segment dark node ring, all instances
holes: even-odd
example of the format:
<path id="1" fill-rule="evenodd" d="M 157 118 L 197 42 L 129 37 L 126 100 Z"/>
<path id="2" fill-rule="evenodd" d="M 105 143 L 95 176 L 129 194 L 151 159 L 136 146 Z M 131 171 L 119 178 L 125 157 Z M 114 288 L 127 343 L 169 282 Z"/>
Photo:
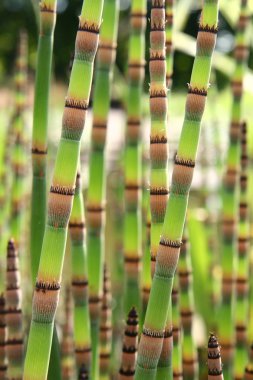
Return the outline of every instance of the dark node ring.
<path id="1" fill-rule="evenodd" d="M 174 161 L 176 165 L 185 166 L 185 167 L 194 168 L 195 166 L 195 162 L 194 160 L 181 158 L 177 155 L 175 157 L 175 161 Z"/>
<path id="2" fill-rule="evenodd" d="M 72 196 L 74 196 L 75 192 L 75 188 L 68 188 L 60 186 L 53 186 L 53 184 L 50 188 L 50 192 L 53 193 L 61 195 Z"/>
<path id="3" fill-rule="evenodd" d="M 82 228 L 80 229 L 85 228 L 85 223 L 81 222 L 82 223 L 71 223 L 70 221 L 69 226 L 70 230 L 72 228 Z"/>
<path id="4" fill-rule="evenodd" d="M 71 284 L 73 285 L 71 286 L 80 287 L 84 287 L 88 286 L 88 281 L 86 280 L 79 281 L 73 280 Z"/>
<path id="5" fill-rule="evenodd" d="M 165 246 L 173 248 L 180 248 L 182 244 L 182 242 L 180 241 L 174 240 L 176 241 L 170 240 L 168 240 L 162 237 L 159 244 L 163 246 Z"/>
<path id="6" fill-rule="evenodd" d="M 165 188 L 151 188 L 150 191 L 150 195 L 167 195 L 169 194 L 169 190 Z"/>
<path id="7" fill-rule="evenodd" d="M 93 304 L 97 304 L 102 302 L 102 298 L 100 297 L 89 297 L 89 303 Z"/>
<path id="8" fill-rule="evenodd" d="M 199 31 L 202 32 L 206 32 L 214 34 L 217 34 L 218 32 L 218 28 L 217 26 L 213 26 L 205 25 L 200 24 L 199 27 Z"/>
<path id="9" fill-rule="evenodd" d="M 76 348 L 75 351 L 77 353 L 87 353 L 91 352 L 91 347 L 86 347 L 88 348 Z"/>
<path id="10" fill-rule="evenodd" d="M 154 56 L 155 55 L 151 56 L 149 60 L 150 62 L 157 61 L 165 61 L 166 59 L 166 57 L 162 55 L 158 55 Z"/>
<path id="11" fill-rule="evenodd" d="M 78 31 L 82 31 L 92 33 L 98 35 L 100 30 L 99 26 L 95 24 L 93 24 L 89 25 L 86 21 L 83 25 L 81 24 L 79 25 L 78 30 Z"/>
<path id="12" fill-rule="evenodd" d="M 135 370 L 131 370 L 129 369 L 125 370 L 122 368 L 120 368 L 119 372 L 122 376 L 123 375 L 127 377 L 131 377 L 134 376 L 135 372 Z"/>
<path id="13" fill-rule="evenodd" d="M 167 144 L 167 137 L 161 136 L 163 137 L 156 136 L 155 137 L 151 137 L 150 140 L 150 144 Z"/>
<path id="14" fill-rule="evenodd" d="M 193 87 L 190 85 L 188 85 L 188 94 L 192 94 L 201 96 L 205 96 L 206 98 L 207 94 L 207 90 L 203 89 L 205 88 L 199 89 L 197 87 Z"/>
<path id="15" fill-rule="evenodd" d="M 157 338 L 162 339 L 164 338 L 165 331 L 159 331 L 148 329 L 150 328 L 143 327 L 143 335 L 153 338 Z"/>
<path id="16" fill-rule="evenodd" d="M 50 291 L 56 291 L 60 290 L 60 283 L 54 282 L 50 283 L 48 282 L 36 281 L 35 288 L 36 291 L 38 291 L 42 290 L 43 292 Z"/>
<path id="17" fill-rule="evenodd" d="M 47 149 L 45 150 L 40 150 L 37 148 L 32 148 L 31 150 L 32 154 L 41 155 L 46 155 L 47 153 Z"/>
<path id="18" fill-rule="evenodd" d="M 88 109 L 88 105 L 87 102 L 83 102 L 77 101 L 70 99 L 66 99 L 65 102 L 65 106 L 66 108 L 70 108 L 77 109 L 85 111 Z"/>
<path id="19" fill-rule="evenodd" d="M 122 350 L 124 353 L 133 354 L 137 352 L 137 351 L 136 347 L 132 346 L 127 347 L 127 346 L 124 345 L 123 348 L 123 350 Z"/>
<path id="20" fill-rule="evenodd" d="M 125 263 L 130 263 L 134 264 L 134 263 L 138 264 L 140 262 L 141 258 L 139 257 L 131 257 L 125 256 L 124 259 Z"/>

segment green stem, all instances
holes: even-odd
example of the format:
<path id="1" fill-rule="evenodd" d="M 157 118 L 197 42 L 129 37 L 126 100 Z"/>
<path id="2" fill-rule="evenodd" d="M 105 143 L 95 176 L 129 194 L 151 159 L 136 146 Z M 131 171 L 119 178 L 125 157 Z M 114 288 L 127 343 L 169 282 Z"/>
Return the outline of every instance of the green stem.
<path id="1" fill-rule="evenodd" d="M 189 195 L 199 139 L 201 122 L 205 106 L 205 101 L 210 78 L 211 62 L 212 55 L 216 40 L 218 16 L 218 0 L 206 0 L 204 2 L 197 40 L 197 52 L 193 67 L 186 104 L 185 117 L 180 139 L 172 177 L 172 184 L 168 201 L 156 262 L 155 273 L 153 279 L 150 296 L 138 352 L 135 380 L 150 380 L 155 378 L 157 364 L 161 353 L 166 322 L 170 301 L 174 275 L 178 260 Z M 157 112 L 158 117 L 167 105 L 167 100 L 163 91 L 153 93 L 154 97 L 152 101 L 153 110 Z M 152 0 L 155 15 L 164 12 L 164 1 Z M 153 23 L 150 30 L 156 29 L 158 35 L 166 26 Z"/>
<path id="2" fill-rule="evenodd" d="M 49 195 L 47 220 L 43 242 L 39 267 L 33 300 L 32 319 L 29 336 L 24 371 L 24 380 L 45 380 L 47 376 L 52 340 L 54 321 L 59 298 L 59 293 L 67 234 L 67 228 L 71 212 L 75 188 L 75 182 L 80 154 L 80 142 L 84 126 L 86 113 L 88 107 L 93 73 L 94 58 L 97 50 L 99 35 L 99 30 L 102 16 L 103 0 L 85 0 L 81 12 L 79 28 L 76 39 L 75 56 L 71 73 L 69 86 L 64 109 L 62 133 L 56 159 L 52 182 Z"/>

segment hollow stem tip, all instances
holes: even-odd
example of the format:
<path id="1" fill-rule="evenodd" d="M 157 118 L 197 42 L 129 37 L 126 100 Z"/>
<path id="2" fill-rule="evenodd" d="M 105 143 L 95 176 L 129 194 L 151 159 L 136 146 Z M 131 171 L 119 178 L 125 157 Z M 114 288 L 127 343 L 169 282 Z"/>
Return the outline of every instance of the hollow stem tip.
<path id="1" fill-rule="evenodd" d="M 208 343 L 208 380 L 215 380 L 213 379 L 219 380 L 223 380 L 222 366 L 220 350 L 220 346 L 216 337 L 214 334 L 210 334 L 210 335 Z"/>
<path id="2" fill-rule="evenodd" d="M 89 380 L 88 372 L 85 366 L 86 365 L 82 365 L 79 371 L 78 380 Z"/>

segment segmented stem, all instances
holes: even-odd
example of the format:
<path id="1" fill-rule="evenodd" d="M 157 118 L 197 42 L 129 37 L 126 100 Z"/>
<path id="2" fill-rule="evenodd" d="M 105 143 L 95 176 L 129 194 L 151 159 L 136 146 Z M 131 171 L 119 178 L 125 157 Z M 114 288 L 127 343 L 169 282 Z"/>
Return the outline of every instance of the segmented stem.
<path id="1" fill-rule="evenodd" d="M 235 298 L 235 266 L 238 254 L 237 249 L 237 229 L 238 215 L 239 193 L 239 178 L 241 147 L 240 148 L 241 126 L 241 119 L 242 109 L 241 105 L 243 92 L 243 79 L 246 67 L 248 54 L 247 39 L 247 31 L 248 19 L 247 0 L 241 0 L 241 7 L 236 36 L 236 43 L 234 51 L 236 66 L 231 84 L 233 95 L 233 99 L 231 117 L 231 121 L 229 131 L 229 146 L 227 154 L 223 184 L 222 199 L 223 204 L 222 213 L 222 243 L 221 252 L 222 274 L 222 303 L 219 310 L 219 333 L 224 365 L 224 376 L 226 380 L 231 378 L 233 371 L 232 364 L 233 360 L 235 339 L 234 328 L 235 319 L 234 318 L 233 306 Z"/>
<path id="2" fill-rule="evenodd" d="M 219 344 L 216 337 L 212 334 L 211 334 L 209 338 L 208 345 L 208 363 L 207 361 L 208 369 L 208 380 L 223 380 L 222 366 L 220 348 Z"/>
<path id="3" fill-rule="evenodd" d="M 111 283 L 108 271 L 105 265 L 104 270 L 104 279 L 103 290 L 102 307 L 100 323 L 100 380 L 110 380 L 110 363 L 112 343 L 112 302 L 111 287 Z"/>
<path id="4" fill-rule="evenodd" d="M 1 294 L 0 299 L 0 378 L 1 380 L 5 380 L 6 379 L 7 369 L 7 357 L 6 353 L 7 333 L 6 319 L 5 310 L 5 298 L 3 294 Z"/>
<path id="5" fill-rule="evenodd" d="M 72 272 L 72 291 L 74 303 L 74 342 L 76 361 L 77 371 L 79 372 L 83 365 L 86 369 L 89 374 L 90 373 L 91 361 L 91 343 L 90 322 L 88 298 L 88 273 L 85 242 L 85 229 L 84 206 L 82 191 L 80 171 L 78 172 L 76 178 L 75 194 L 69 224 L 69 228 L 71 240 Z"/>
<path id="6" fill-rule="evenodd" d="M 13 240 L 9 240 L 7 250 L 7 263 L 6 286 L 6 317 L 7 333 L 6 350 L 8 362 L 7 377 L 11 379 L 20 380 L 22 379 L 23 371 L 23 339 L 22 322 L 21 299 L 20 278 L 18 253 Z"/>
<path id="7" fill-rule="evenodd" d="M 92 328 L 92 378 L 98 378 L 99 364 L 99 319 L 101 308 L 103 285 L 104 245 L 105 205 L 106 193 L 105 148 L 111 97 L 111 88 L 113 76 L 113 71 L 116 55 L 118 25 L 119 9 L 119 0 L 105 0 L 102 24 L 96 64 L 96 76 L 94 88 L 92 137 L 90 154 L 89 177 L 86 206 L 87 240 L 88 269 L 89 277 L 90 304 Z"/>
<path id="8" fill-rule="evenodd" d="M 121 361 L 121 366 L 119 371 L 119 375 L 118 380 L 133 380 L 134 378 L 135 369 L 137 353 L 138 341 L 138 315 L 136 309 L 132 308 L 128 314 L 128 318 L 126 323 L 126 327 L 123 340 L 122 356 Z"/>
<path id="9" fill-rule="evenodd" d="M 185 118 L 181 134 L 172 177 L 172 183 L 161 235 L 156 264 L 143 331 L 139 345 L 135 380 L 145 379 L 150 380 L 155 378 L 156 369 L 162 348 L 165 326 L 169 308 L 174 274 L 177 266 L 189 194 L 193 173 L 199 138 L 201 121 L 205 106 L 205 101 L 209 84 L 212 54 L 216 40 L 218 12 L 218 1 L 208 0 L 204 2 L 197 40 L 197 52 L 193 67 L 188 96 L 187 97 Z M 154 1 L 154 5 L 159 6 L 161 1 Z M 167 98 L 161 110 L 167 107 Z"/>
<path id="10" fill-rule="evenodd" d="M 241 155 L 240 192 L 239 215 L 238 238 L 238 258 L 235 275 L 236 285 L 235 319 L 236 338 L 236 342 L 234 372 L 234 380 L 242 380 L 244 375 L 244 368 L 248 358 L 247 347 L 247 343 L 248 335 L 247 331 L 249 311 L 249 269 L 250 247 L 250 226 L 249 217 L 248 194 L 248 188 L 247 184 L 248 180 L 248 165 L 247 142 L 247 130 L 246 123 L 243 122 L 241 130 Z"/>
<path id="11" fill-rule="evenodd" d="M 86 113 L 89 101 L 93 71 L 94 58 L 97 50 L 103 5 L 103 0 L 85 0 L 81 13 L 75 48 L 75 56 L 71 73 L 69 86 L 64 109 L 61 139 L 58 149 L 48 203 L 47 220 L 38 272 L 33 299 L 33 310 L 24 370 L 24 380 L 44 380 L 47 376 L 55 315 L 58 304 L 63 262 L 67 235 L 67 228 L 71 212 L 75 188 L 75 182 L 80 153 L 80 141 L 84 126 Z"/>
<path id="12" fill-rule="evenodd" d="M 183 331 L 182 347 L 183 355 L 183 373 L 184 379 L 198 379 L 198 359 L 196 346 L 194 341 L 193 332 L 194 301 L 192 282 L 192 269 L 188 238 L 185 231 L 182 241 L 182 246 L 180 252 L 180 257 L 178 267 L 178 272 L 180 287 L 180 310 L 181 320 Z"/>
<path id="13" fill-rule="evenodd" d="M 125 151 L 125 202 L 124 235 L 123 239 L 124 248 L 125 274 L 125 290 L 124 309 L 126 314 L 132 306 L 136 307 L 139 314 L 141 309 L 140 276 L 142 232 L 141 221 L 141 202 L 142 194 L 141 190 L 142 180 L 141 165 L 142 159 L 140 138 L 141 134 L 142 106 L 142 101 L 143 83 L 145 72 L 145 39 L 146 17 L 146 9 L 147 5 L 145 0 L 133 0 L 131 6 L 131 22 L 128 58 L 128 79 L 127 112 L 126 142 Z"/>
<path id="14" fill-rule="evenodd" d="M 67 285 L 65 293 L 65 319 L 62 333 L 63 335 L 61 345 L 61 352 L 62 358 L 61 362 L 62 370 L 62 380 L 71 380 L 74 375 L 74 363 L 73 356 L 74 352 L 73 331 L 73 308 L 70 287 Z"/>

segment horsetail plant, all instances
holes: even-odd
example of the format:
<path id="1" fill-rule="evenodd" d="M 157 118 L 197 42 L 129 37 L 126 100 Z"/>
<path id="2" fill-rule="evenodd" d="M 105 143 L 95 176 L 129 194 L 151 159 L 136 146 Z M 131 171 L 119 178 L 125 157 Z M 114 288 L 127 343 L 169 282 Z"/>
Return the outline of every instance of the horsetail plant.
<path id="1" fill-rule="evenodd" d="M 181 134 L 172 177 L 172 184 L 169 197 L 157 256 L 156 264 L 146 316 L 138 351 L 135 380 L 146 379 L 155 379 L 156 369 L 162 348 L 165 327 L 171 295 L 174 274 L 177 266 L 189 194 L 195 162 L 199 137 L 201 121 L 205 106 L 205 101 L 209 84 L 212 54 L 216 40 L 218 17 L 218 0 L 208 0 L 203 2 L 203 7 L 197 40 L 197 52 L 194 62 L 187 100 L 185 118 Z M 163 113 L 167 106 L 167 99 L 164 93 L 157 92 L 151 100 L 151 106 L 157 114 Z M 164 0 L 152 0 L 153 11 L 157 14 L 164 11 Z M 160 25 L 157 29 L 155 38 L 159 39 L 160 30 L 164 31 L 164 25 Z M 157 146 L 156 151 L 161 151 L 161 147 Z"/>
<path id="2" fill-rule="evenodd" d="M 234 367 L 234 380 L 243 380 L 245 364 L 247 363 L 247 329 L 249 310 L 249 268 L 250 238 L 250 226 L 248 200 L 248 188 L 247 184 L 248 180 L 248 166 L 247 143 L 247 130 L 246 123 L 243 123 L 241 133 L 241 162 L 240 185 L 239 221 L 238 232 L 238 256 L 236 274 L 236 291 L 235 314 L 236 341 Z"/>
<path id="3" fill-rule="evenodd" d="M 73 320 L 72 318 L 73 314 L 73 310 L 70 287 L 67 285 L 65 293 L 65 319 L 63 329 L 63 335 L 61 345 L 61 350 L 62 358 L 61 362 L 62 374 L 62 380 L 72 380 L 74 373 L 74 362 L 73 358 L 74 350 L 74 345 L 72 331 L 73 333 Z"/>
<path id="4" fill-rule="evenodd" d="M 82 134 L 89 100 L 93 70 L 94 58 L 97 50 L 103 5 L 103 0 L 86 0 L 82 7 L 79 25 L 76 39 L 75 54 L 65 106 L 63 117 L 62 135 L 58 149 L 48 203 L 47 220 L 43 242 L 41 256 L 33 300 L 33 308 L 32 317 L 23 376 L 24 380 L 44 380 L 47 376 L 53 329 L 55 315 L 58 303 L 63 261 L 67 235 L 67 227 L 72 207 L 78 163 L 80 152 L 80 141 Z M 65 157 L 70 157 L 66 162 Z"/>
<path id="5" fill-rule="evenodd" d="M 72 289 L 74 304 L 74 309 L 73 313 L 74 321 L 74 342 L 76 361 L 77 371 L 79 371 L 83 365 L 86 369 L 88 373 L 90 373 L 91 361 L 91 341 L 90 322 L 88 298 L 88 270 L 85 245 L 85 229 L 84 206 L 81 182 L 81 175 L 78 171 L 76 178 L 75 192 L 72 210 L 69 223 L 69 228 L 71 240 L 72 273 Z"/>
<path id="6" fill-rule="evenodd" d="M 111 287 L 111 283 L 108 271 L 105 265 L 104 268 L 104 277 L 103 290 L 102 307 L 100 321 L 100 371 L 99 380 L 110 380 L 110 363 L 112 343 L 112 302 Z"/>
<path id="7" fill-rule="evenodd" d="M 166 78 L 167 88 L 170 90 L 172 86 L 173 66 L 173 60 L 174 56 L 173 51 L 173 42 L 172 37 L 173 33 L 173 29 L 174 7 L 174 0 L 166 0 Z"/>
<path id="8" fill-rule="evenodd" d="M 37 55 L 36 74 L 34 100 L 33 119 L 32 152 L 32 163 L 33 173 L 31 215 L 30 243 L 31 255 L 31 264 L 33 284 L 35 284 L 39 264 L 46 219 L 46 174 L 47 140 L 49 97 L 53 48 L 54 32 L 56 21 L 56 12 L 57 0 L 40 0 L 40 28 Z"/>
<path id="9" fill-rule="evenodd" d="M 236 65 L 231 84 L 232 86 L 233 98 L 231 120 L 229 132 L 229 146 L 225 166 L 225 170 L 222 193 L 222 200 L 223 204 L 222 215 L 222 244 L 221 248 L 222 282 L 222 302 L 218 311 L 219 318 L 219 324 L 218 328 L 222 349 L 223 361 L 224 365 L 223 372 L 225 380 L 228 380 L 232 375 L 232 366 L 234 351 L 235 336 L 234 335 L 234 322 L 233 312 L 235 283 L 235 262 L 237 259 L 237 234 L 238 208 L 239 198 L 238 200 L 239 180 L 240 156 L 241 117 L 242 109 L 241 105 L 243 89 L 243 79 L 246 67 L 248 54 L 247 37 L 248 13 L 247 0 L 241 0 L 241 7 L 236 36 L 236 44 L 234 50 L 234 54 Z"/>
<path id="10" fill-rule="evenodd" d="M 164 78 L 164 64 L 155 58 L 154 55 L 158 53 L 158 57 L 164 58 L 163 46 L 164 42 L 163 40 L 164 36 L 160 30 L 160 42 L 161 46 L 158 46 L 158 41 L 152 42 L 152 29 L 151 32 L 151 45 L 150 60 L 158 61 L 158 64 L 150 65 L 151 86 L 156 85 L 159 87 L 159 81 L 161 80 L 166 82 L 167 89 L 171 91 L 173 68 L 173 45 L 172 41 L 173 19 L 173 0 L 168 0 L 165 2 L 166 8 L 165 14 L 166 18 L 165 36 L 166 58 L 166 78 Z M 171 379 L 173 371 L 172 364 L 172 343 L 173 339 L 171 305 L 169 305 L 169 310 L 167 318 L 161 355 L 158 363 L 156 379 Z M 167 148 L 167 158 L 165 152 L 159 157 L 156 152 L 151 155 L 153 159 L 153 174 L 152 171 L 152 158 L 151 161 L 151 187 L 152 185 L 152 174 L 154 175 L 156 183 L 160 171 L 160 177 L 165 188 L 161 188 L 165 194 L 167 189 L 168 179 L 168 145 Z M 165 110 L 164 114 L 159 114 L 160 118 L 152 120 L 152 110 L 151 113 L 151 136 L 152 134 L 152 128 L 159 132 L 159 128 L 164 129 L 163 135 L 163 139 L 167 141 L 167 128 L 166 123 L 164 128 L 164 118 L 168 119 L 168 106 Z M 160 224 L 163 224 L 166 207 L 166 200 L 162 193 L 161 195 L 165 202 L 160 217 Z M 160 193 L 156 198 L 157 205 L 159 208 L 159 203 Z M 152 70 L 155 70 L 155 76 L 153 76 Z M 160 20 L 154 21 L 159 25 Z M 169 97 L 167 92 L 168 105 L 169 105 Z M 151 26 L 152 24 L 152 12 L 151 14 Z M 164 82 L 161 88 L 164 89 Z M 156 124 L 158 124 L 160 122 L 158 129 Z M 160 47 L 162 51 L 158 51 Z M 159 223 L 157 227 L 159 228 Z M 161 22 L 163 24 L 162 19 Z"/>
<path id="11" fill-rule="evenodd" d="M 7 331 L 6 323 L 5 306 L 5 298 L 3 294 L 1 294 L 0 299 L 0 378 L 1 380 L 5 380 L 6 379 L 7 369 L 7 360 L 6 351 Z"/>
<path id="12" fill-rule="evenodd" d="M 178 267 L 178 272 L 180 288 L 180 313 L 183 332 L 182 346 L 183 364 L 183 375 L 185 380 L 194 379 L 194 380 L 198 379 L 198 362 L 197 351 L 194 340 L 193 335 L 193 326 L 194 304 L 192 282 L 192 272 L 191 259 L 189 249 L 189 244 L 187 236 L 185 231 L 183 236 L 179 262 Z"/>
<path id="13" fill-rule="evenodd" d="M 11 216 L 10 225 L 11 235 L 15 240 L 15 242 L 19 247 L 22 234 L 22 225 L 24 213 L 24 204 L 26 192 L 25 192 L 27 164 L 25 122 L 25 111 L 27 99 L 26 98 L 27 72 L 27 35 L 23 31 L 20 35 L 18 54 L 16 64 L 15 85 L 16 89 L 15 100 L 15 113 L 12 124 L 14 144 L 12 148 L 11 157 L 11 164 L 13 171 L 13 175 L 11 195 Z"/>
<path id="14" fill-rule="evenodd" d="M 104 240 L 105 204 L 105 186 L 106 176 L 104 155 L 106 140 L 106 135 L 109 112 L 110 108 L 111 88 L 113 70 L 116 54 L 118 24 L 119 10 L 119 0 L 105 0 L 103 15 L 104 21 L 102 25 L 96 65 L 96 76 L 94 88 L 93 105 L 93 120 L 89 172 L 89 185 L 87 190 L 86 209 L 87 233 L 87 246 L 89 282 L 91 320 L 92 344 L 92 377 L 97 379 L 99 368 L 99 317 L 101 309 L 101 303 L 103 287 Z"/>
<path id="15" fill-rule="evenodd" d="M 136 361 L 138 342 L 138 332 L 139 328 L 138 321 L 138 315 L 136 309 L 133 307 L 130 311 L 126 323 L 126 327 L 123 340 L 122 356 L 121 361 L 121 366 L 119 371 L 119 375 L 118 380 L 133 380 L 134 378 Z"/>
<path id="16" fill-rule="evenodd" d="M 179 303 L 180 296 L 179 291 L 179 279 L 178 274 L 176 271 L 172 292 L 172 324 L 173 346 L 172 359 L 173 373 L 173 380 L 183 380 L 182 354 L 182 332 L 180 316 Z"/>
<path id="17" fill-rule="evenodd" d="M 145 39 L 146 17 L 146 9 L 147 5 L 145 0 L 133 0 L 131 4 L 131 11 L 130 15 L 131 21 L 131 31 L 129 43 L 128 60 L 128 81 L 127 108 L 127 118 L 126 135 L 124 165 L 125 163 L 125 206 L 124 229 L 123 237 L 125 270 L 125 289 L 124 310 L 126 314 L 130 310 L 132 306 L 135 306 L 139 314 L 141 310 L 140 267 L 141 263 L 142 240 L 141 235 L 142 231 L 141 216 L 141 191 L 142 177 L 141 173 L 142 159 L 142 149 L 140 141 L 141 131 L 143 82 L 145 73 Z"/>
<path id="18" fill-rule="evenodd" d="M 8 362 L 7 377 L 11 379 L 21 380 L 23 373 L 23 338 L 22 323 L 21 300 L 20 278 L 18 253 L 13 240 L 9 240 L 7 250 L 7 263 L 6 286 L 6 317 L 7 333 L 6 350 Z"/>
<path id="19" fill-rule="evenodd" d="M 222 366 L 220 348 L 219 344 L 216 337 L 212 334 L 211 333 L 209 338 L 208 345 L 208 359 L 207 363 L 208 367 L 208 380 L 223 380 Z"/>

